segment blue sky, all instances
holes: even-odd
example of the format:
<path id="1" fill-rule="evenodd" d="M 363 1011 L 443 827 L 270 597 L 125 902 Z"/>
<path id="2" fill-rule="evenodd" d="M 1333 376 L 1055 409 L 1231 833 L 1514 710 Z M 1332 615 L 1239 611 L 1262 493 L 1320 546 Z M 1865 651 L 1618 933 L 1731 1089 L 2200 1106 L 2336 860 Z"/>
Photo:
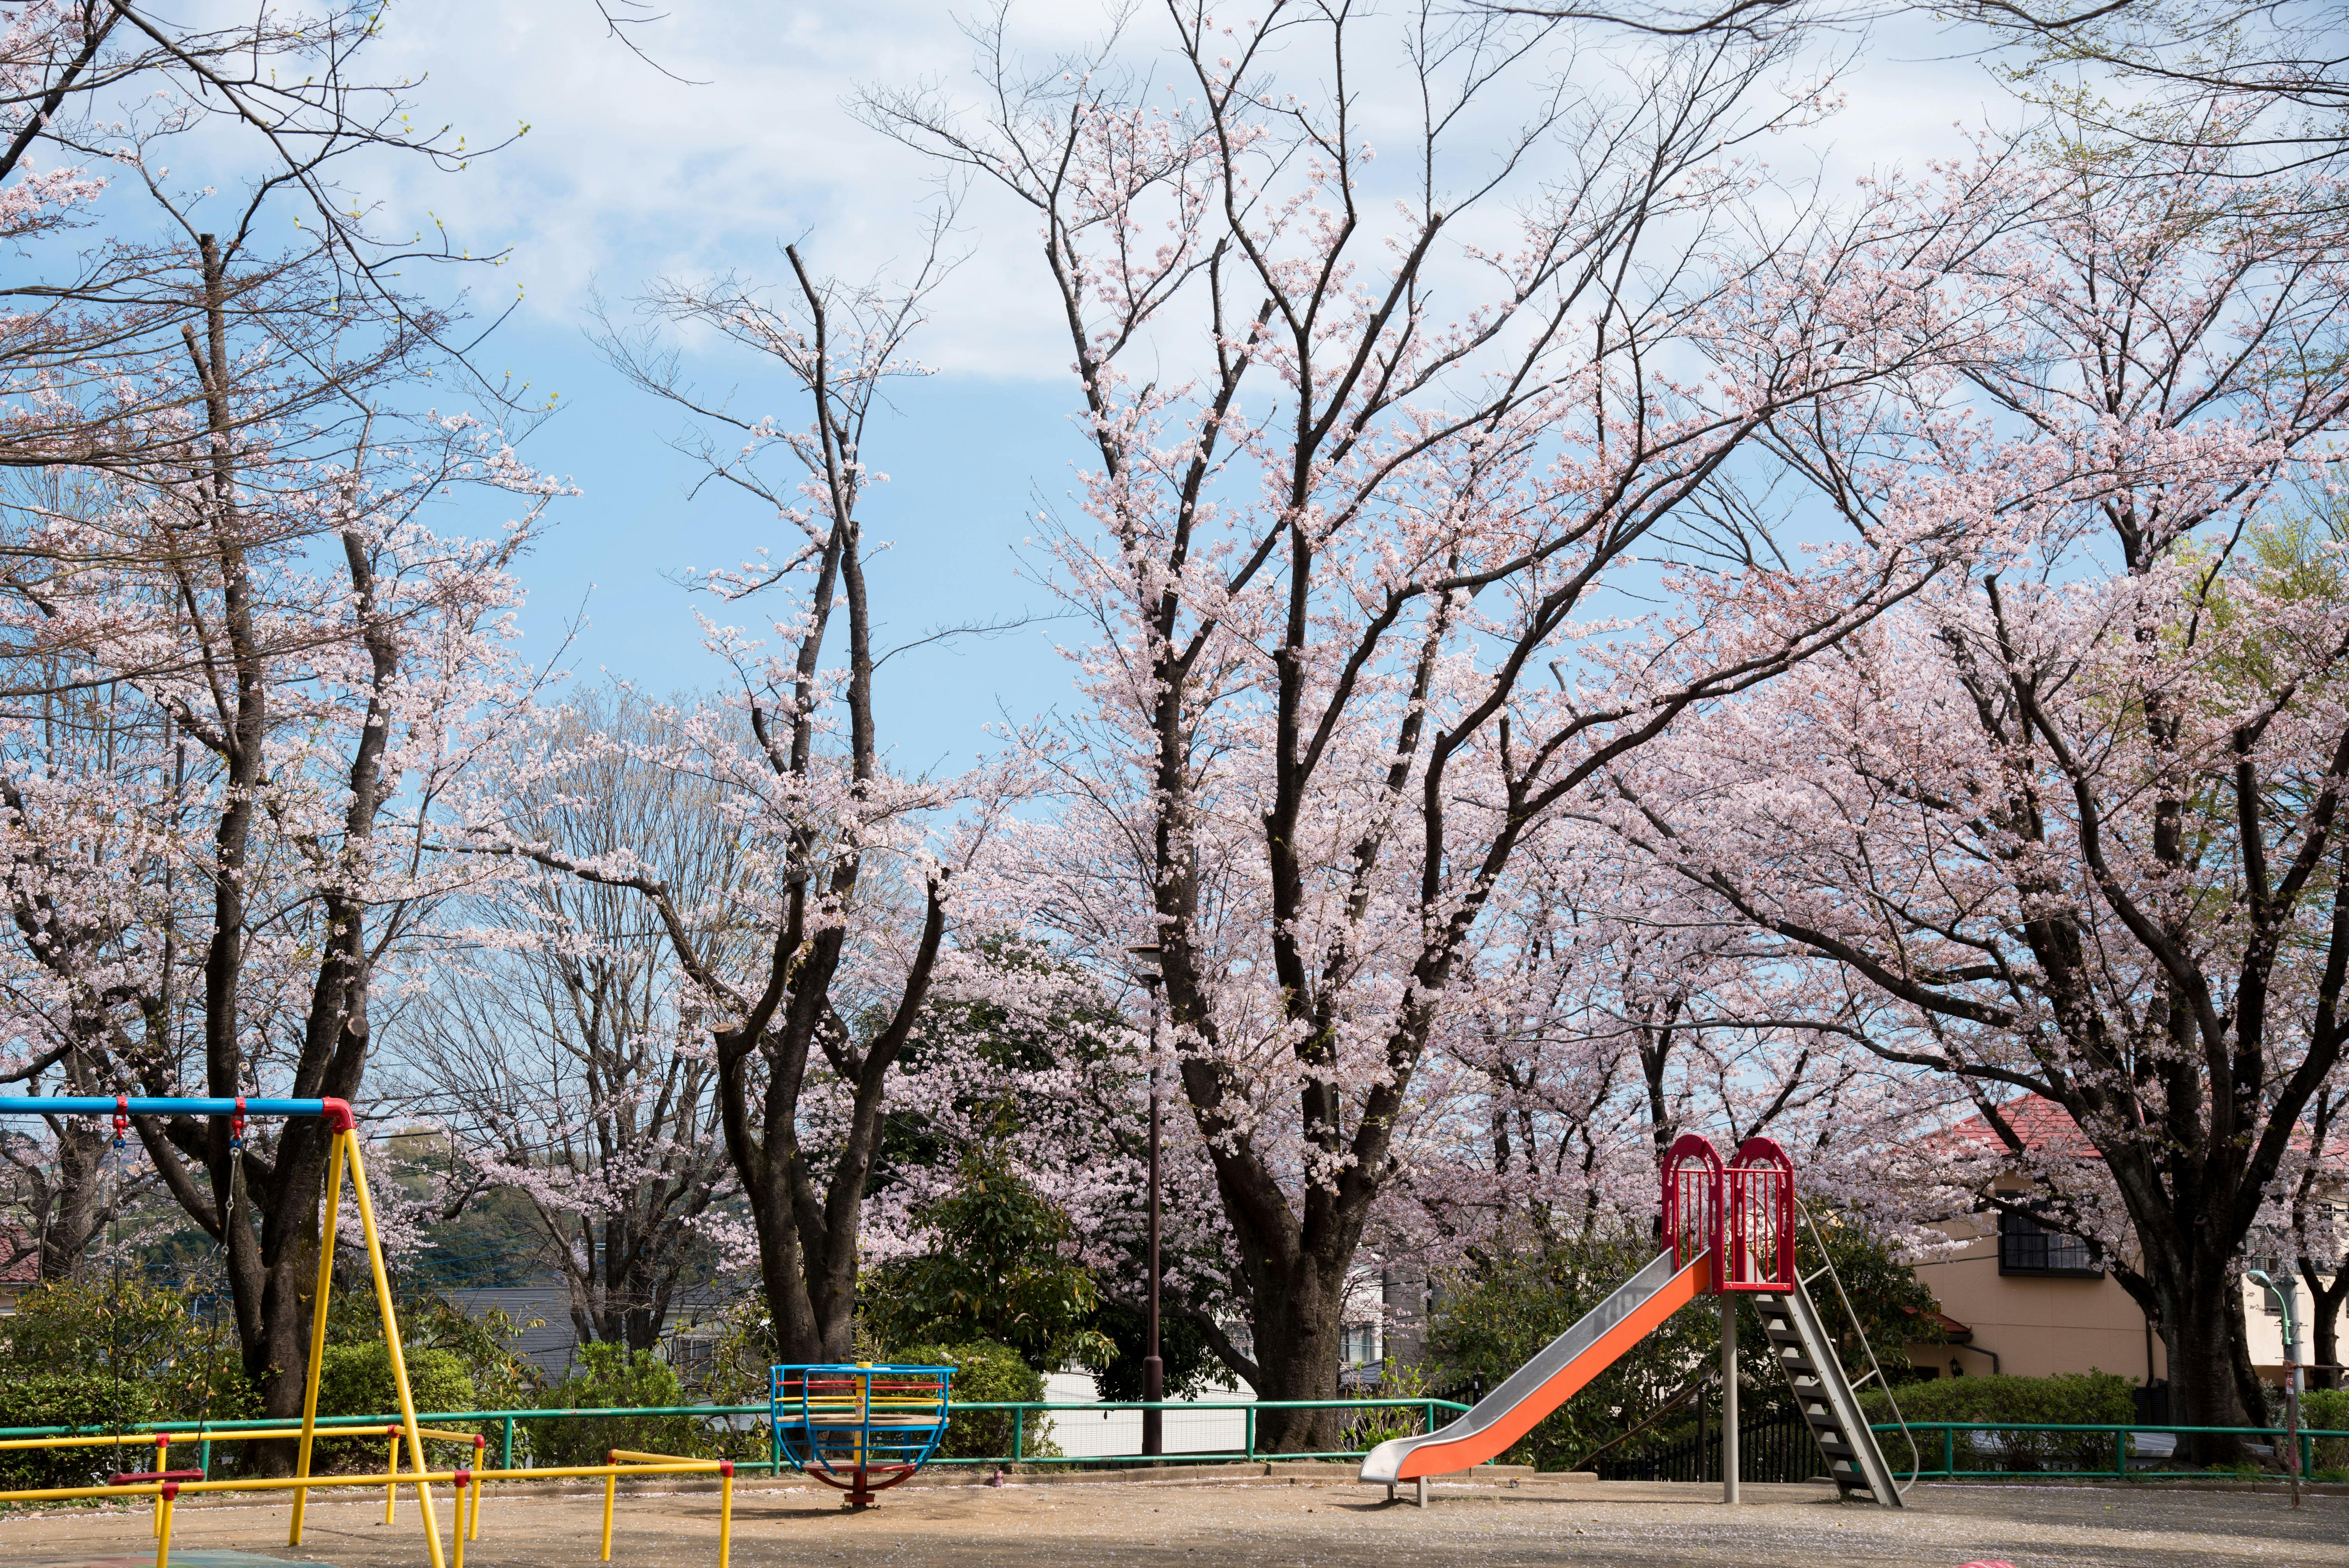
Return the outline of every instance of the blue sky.
<path id="1" fill-rule="evenodd" d="M 481 360 L 559 398 L 563 411 L 528 436 L 524 455 L 580 489 L 523 573 L 533 598 L 526 624 L 533 649 L 550 650 L 574 614 L 586 617 L 570 662 L 587 678 L 607 668 L 654 692 L 720 684 L 725 672 L 703 653 L 681 573 L 739 562 L 780 535 L 740 498 L 685 499 L 696 468 L 667 447 L 681 419 L 605 366 L 587 336 L 589 304 L 599 292 L 617 310 L 653 276 L 780 276 L 780 242 L 796 239 L 819 269 L 862 278 L 913 253 L 936 171 L 854 122 L 842 103 L 857 83 L 957 79 L 971 58 L 951 5 L 926 0 L 822 5 L 685 0 L 636 36 L 677 81 L 606 38 L 589 0 L 409 0 L 388 8 L 382 64 L 415 77 L 419 121 L 450 120 L 480 146 L 528 122 L 528 136 L 453 176 L 394 168 L 375 192 L 396 212 L 432 215 L 476 255 L 507 248 L 512 260 L 473 280 L 481 315 L 521 302 Z M 942 293 L 916 351 L 938 374 L 897 387 L 895 411 L 866 452 L 892 479 L 867 503 L 866 533 L 894 547 L 874 567 L 885 645 L 945 624 L 1053 611 L 1049 592 L 1021 576 L 1018 545 L 1032 530 L 1037 502 L 1063 503 L 1079 458 L 1065 345 L 1037 273 L 1032 222 L 988 191 L 965 201 L 957 226 L 968 257 Z M 956 768 L 979 749 L 1001 710 L 1024 718 L 1064 701 L 1070 674 L 1053 642 L 1082 638 L 1078 623 L 1044 623 L 997 638 L 925 649 L 890 665 L 880 687 L 882 729 L 901 769 Z M 1978 63 L 1947 57 L 1949 41 L 1920 30 L 1873 39 L 1864 67 L 1844 76 L 1849 107 L 1778 161 L 1840 183 L 1864 170 L 1961 150 L 1952 122 L 2013 114 Z M 745 360 L 702 356 L 688 339 L 687 370 L 708 387 L 735 387 L 737 407 L 798 416 L 781 382 Z M 1102 15 L 1088 0 L 1056 0 L 1016 8 L 1018 36 L 1041 50 L 1080 43 Z"/>

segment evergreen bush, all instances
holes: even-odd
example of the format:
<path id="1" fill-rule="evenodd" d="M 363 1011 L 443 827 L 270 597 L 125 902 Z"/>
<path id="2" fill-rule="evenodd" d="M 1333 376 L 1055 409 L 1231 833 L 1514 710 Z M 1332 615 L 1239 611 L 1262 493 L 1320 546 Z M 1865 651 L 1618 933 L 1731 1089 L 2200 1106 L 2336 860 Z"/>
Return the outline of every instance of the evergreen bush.
<path id="1" fill-rule="evenodd" d="M 0 1379 L 0 1427 L 77 1427 L 103 1433 L 160 1418 L 149 1387 L 140 1382 L 83 1372 L 10 1372 Z M 0 1491 L 101 1485 L 109 1474 L 120 1470 L 150 1470 L 154 1451 L 150 1446 L 0 1450 Z"/>
<path id="2" fill-rule="evenodd" d="M 2304 1429 L 2349 1431 L 2349 1389 L 2310 1389 L 2302 1396 L 2300 1422 Z M 2319 1439 L 2313 1443 L 2312 1474 L 2349 1470 L 2349 1438 Z"/>
<path id="3" fill-rule="evenodd" d="M 398 1415 L 398 1399 L 385 1344 L 380 1340 L 356 1344 L 328 1344 L 320 1367 L 319 1416 Z M 403 1357 L 415 1409 L 420 1417 L 477 1408 L 477 1392 L 463 1360 L 451 1351 L 430 1347 L 405 1347 Z M 367 1439 L 322 1441 L 314 1449 L 314 1469 L 380 1469 L 388 1458 L 388 1438 L 372 1436 Z M 454 1465 L 458 1457 L 438 1443 L 428 1444 L 427 1461 L 437 1469 L 444 1460 Z M 481 1422 L 426 1421 L 439 1430 L 481 1431 Z M 400 1468 L 412 1468 L 412 1460 L 402 1447 Z"/>
<path id="4" fill-rule="evenodd" d="M 2085 1373 L 2034 1377 L 2009 1375 L 1956 1377 L 1908 1385 L 1898 1389 L 1899 1411 L 1909 1421 L 2055 1424 L 2128 1424 L 2137 1419 L 2130 1379 L 2093 1369 Z M 1992 1432 L 1959 1434 L 1954 1448 L 1957 1468 L 1992 1470 L 2111 1470 L 2114 1464 L 2113 1439 L 2108 1433 Z M 1892 1418 L 1885 1393 L 1870 1388 L 1860 1399 L 1872 1423 Z M 1919 1434 L 1917 1439 L 1926 1468 L 1939 1468 L 1941 1446 L 1938 1434 Z M 1905 1470 L 1907 1453 L 1895 1433 L 1883 1435 L 1889 1460 Z"/>
<path id="5" fill-rule="evenodd" d="M 611 1449 L 704 1458 L 694 1418 L 670 1415 L 529 1420 L 519 1424 L 519 1435 L 526 1437 L 532 1463 L 538 1467 L 601 1464 Z M 654 1408 L 684 1405 L 685 1393 L 673 1367 L 650 1352 L 611 1344 L 590 1343 L 578 1346 L 579 1360 L 569 1376 L 546 1392 L 544 1408 L 567 1409 Z"/>
<path id="6" fill-rule="evenodd" d="M 901 1365 L 953 1367 L 949 1388 L 952 1404 L 1041 1401 L 1045 1395 L 1044 1379 L 1011 1346 L 995 1341 L 978 1340 L 954 1346 L 916 1345 L 892 1352 L 886 1360 Z M 977 1411 L 952 1414 L 936 1458 L 988 1458 L 1011 1455 L 1015 1432 L 1014 1414 L 1009 1411 Z M 1059 1458 L 1061 1451 L 1050 1437 L 1048 1418 L 1030 1412 L 1020 1433 L 1022 1459 Z"/>

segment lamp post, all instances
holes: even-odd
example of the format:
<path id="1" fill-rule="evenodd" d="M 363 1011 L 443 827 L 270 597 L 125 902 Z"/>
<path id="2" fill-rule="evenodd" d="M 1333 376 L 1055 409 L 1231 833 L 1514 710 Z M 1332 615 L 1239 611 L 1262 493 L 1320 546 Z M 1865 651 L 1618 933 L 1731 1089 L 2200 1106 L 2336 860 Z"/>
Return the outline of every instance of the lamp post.
<path id="1" fill-rule="evenodd" d="M 2264 1270 L 2246 1269 L 2244 1277 L 2256 1283 L 2275 1298 L 2279 1310 L 2286 1415 L 2287 1467 L 2291 1486 L 2292 1507 L 2302 1508 L 2299 1401 L 2302 1355 L 2300 1346 L 2296 1282 L 2288 1274 L 2279 1283 Z"/>
<path id="2" fill-rule="evenodd" d="M 1162 950 L 1157 944 L 1142 944 L 1126 949 L 1145 963 L 1139 977 L 1150 998 L 1148 1167 L 1147 1184 L 1147 1290 L 1143 1387 L 1144 1402 L 1152 1407 L 1143 1412 L 1142 1451 L 1146 1457 L 1163 1454 L 1163 1410 L 1154 1408 L 1164 1398 L 1160 1338 L 1161 1250 L 1161 1105 L 1157 1044 L 1162 973 L 1156 964 Z"/>

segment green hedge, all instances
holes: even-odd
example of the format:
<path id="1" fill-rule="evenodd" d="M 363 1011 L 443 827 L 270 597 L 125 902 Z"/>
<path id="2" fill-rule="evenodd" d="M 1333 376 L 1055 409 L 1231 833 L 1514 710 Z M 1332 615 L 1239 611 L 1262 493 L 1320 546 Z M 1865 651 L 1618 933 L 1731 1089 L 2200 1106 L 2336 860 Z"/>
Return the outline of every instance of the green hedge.
<path id="1" fill-rule="evenodd" d="M 2316 1429 L 2349 1430 L 2349 1389 L 2311 1389 L 2302 1395 L 2301 1416 L 2302 1427 Z M 2313 1444 L 2313 1472 L 2349 1471 L 2349 1439 L 2323 1439 Z M 2349 1479 L 2348 1474 L 2333 1479 Z"/>
<path id="2" fill-rule="evenodd" d="M 608 1450 L 615 1449 L 699 1458 L 706 1451 L 694 1418 L 645 1416 L 521 1422 L 533 1465 L 539 1467 L 602 1464 Z M 629 1351 L 618 1345 L 588 1342 L 578 1346 L 579 1364 L 544 1397 L 545 1408 L 571 1408 L 677 1407 L 688 1402 L 673 1368 L 648 1350 Z"/>
<path id="3" fill-rule="evenodd" d="M 151 1391 L 142 1384 L 91 1373 L 57 1374 L 12 1374 L 0 1382 L 0 1427 L 71 1426 L 106 1430 L 131 1427 L 159 1418 Z M 150 1470 L 154 1452 L 151 1445 L 134 1445 L 119 1449 L 114 1447 L 0 1450 L 0 1491 L 102 1485 L 109 1474 L 121 1470 Z"/>
<path id="4" fill-rule="evenodd" d="M 1044 1380 L 1012 1347 L 997 1342 L 981 1340 L 955 1346 L 916 1345 L 889 1353 L 887 1361 L 900 1365 L 952 1367 L 949 1393 L 951 1404 L 1040 1401 L 1044 1397 Z M 936 1455 L 940 1458 L 983 1458 L 1010 1455 L 1014 1435 L 1014 1418 L 1012 1412 L 988 1411 L 953 1415 Z M 1061 1451 L 1050 1436 L 1048 1418 L 1030 1413 L 1021 1432 L 1023 1458 L 1058 1458 Z"/>
<path id="5" fill-rule="evenodd" d="M 399 1404 L 385 1345 L 378 1340 L 370 1343 L 327 1345 L 321 1365 L 318 1408 L 320 1416 L 351 1416 L 397 1413 Z M 402 1356 L 417 1412 L 476 1409 L 477 1391 L 462 1359 L 448 1350 L 408 1347 Z M 378 1470 L 388 1457 L 385 1439 L 321 1442 L 316 1447 L 314 1462 L 319 1469 L 363 1468 Z M 428 1463 L 454 1459 L 454 1452 L 442 1444 L 427 1444 Z M 435 1424 L 442 1430 L 477 1430 L 480 1423 Z M 412 1461 L 403 1452 L 400 1468 L 410 1468 Z"/>
<path id="6" fill-rule="evenodd" d="M 2078 1425 L 2134 1422 L 2136 1416 L 2130 1379 L 2094 1370 L 2086 1373 L 2038 1377 L 1999 1376 L 1955 1377 L 1903 1386 L 1897 1390 L 1899 1411 L 1909 1421 L 2001 1422 Z M 1954 1448 L 1957 1469 L 1988 1470 L 2110 1470 L 2114 1465 L 2113 1440 L 2108 1434 L 1994 1432 L 1959 1435 Z M 1860 1401 L 1874 1423 L 1891 1419 L 1889 1404 L 1882 1390 L 1868 1390 Z M 1939 1468 L 1942 1448 L 1939 1441 L 1920 1433 L 1918 1443 L 1927 1468 Z"/>

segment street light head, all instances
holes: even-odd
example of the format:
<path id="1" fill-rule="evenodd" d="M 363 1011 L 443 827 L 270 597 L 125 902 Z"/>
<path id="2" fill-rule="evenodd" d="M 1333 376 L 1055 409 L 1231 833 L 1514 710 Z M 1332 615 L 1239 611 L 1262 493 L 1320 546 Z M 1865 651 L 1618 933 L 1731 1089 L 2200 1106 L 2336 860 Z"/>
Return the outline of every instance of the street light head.
<path id="1" fill-rule="evenodd" d="M 1164 949 L 1158 944 L 1129 945 L 1124 951 L 1143 962 L 1136 976 L 1142 984 L 1154 994 L 1164 978 L 1157 963 Z"/>

